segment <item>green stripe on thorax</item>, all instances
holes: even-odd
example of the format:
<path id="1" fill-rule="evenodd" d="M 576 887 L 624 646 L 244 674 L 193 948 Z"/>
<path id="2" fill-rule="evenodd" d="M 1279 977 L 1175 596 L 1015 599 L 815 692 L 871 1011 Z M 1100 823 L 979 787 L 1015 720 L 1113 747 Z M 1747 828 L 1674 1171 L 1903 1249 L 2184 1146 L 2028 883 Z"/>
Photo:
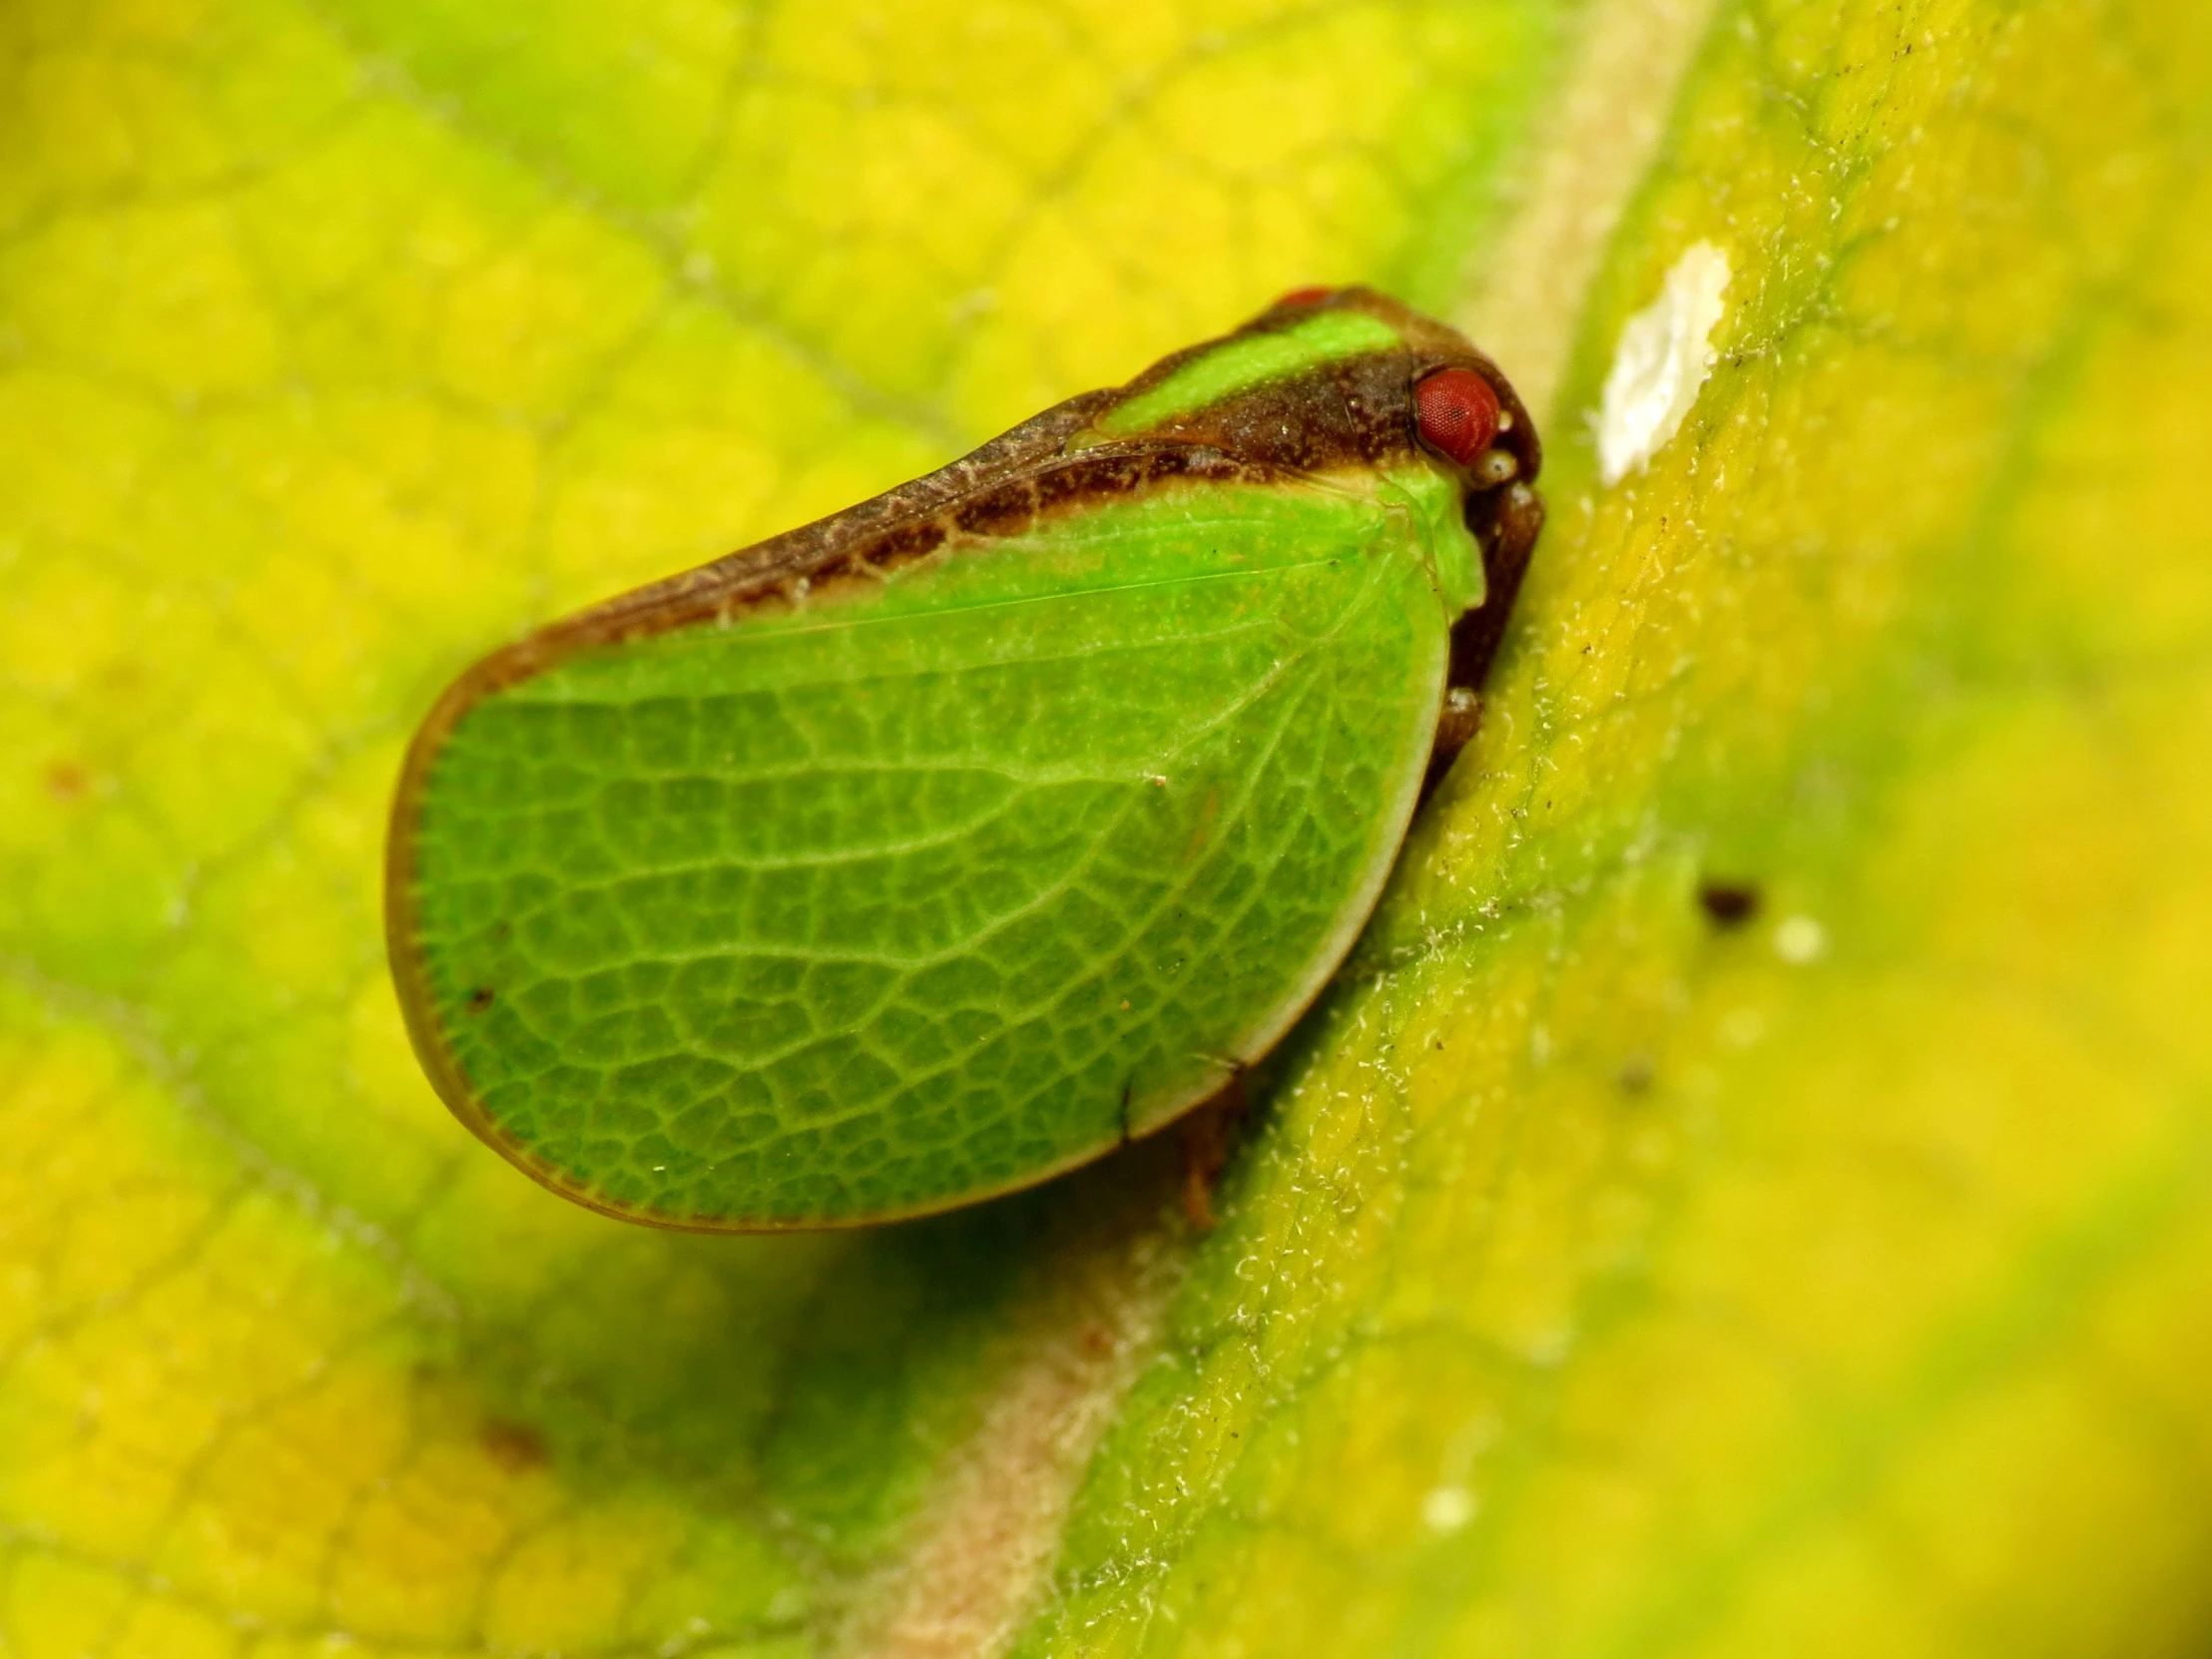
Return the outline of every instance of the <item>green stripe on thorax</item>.
<path id="1" fill-rule="evenodd" d="M 1237 334 L 1181 365 L 1156 385 L 1122 401 L 1097 422 L 1096 431 L 1111 439 L 1133 435 L 1269 382 L 1291 378 L 1332 362 L 1400 346 L 1400 336 L 1388 323 L 1362 310 L 1325 309 L 1287 329 Z"/>

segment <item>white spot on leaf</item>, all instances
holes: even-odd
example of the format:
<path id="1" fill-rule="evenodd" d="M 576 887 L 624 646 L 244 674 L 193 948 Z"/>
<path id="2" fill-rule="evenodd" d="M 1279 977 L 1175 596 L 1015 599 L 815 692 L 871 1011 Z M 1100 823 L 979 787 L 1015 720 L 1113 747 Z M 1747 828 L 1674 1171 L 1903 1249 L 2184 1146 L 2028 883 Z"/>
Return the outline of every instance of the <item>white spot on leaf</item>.
<path id="1" fill-rule="evenodd" d="M 1825 930 L 1817 920 L 1809 916 L 1795 915 L 1784 920 L 1777 926 L 1774 936 L 1774 946 L 1781 959 L 1794 965 L 1803 965 L 1815 961 L 1824 953 L 1826 946 Z"/>
<path id="2" fill-rule="evenodd" d="M 1692 407 L 1716 357 L 1708 342 L 1724 311 L 1721 298 L 1732 275 L 1726 255 L 1713 244 L 1701 242 L 1687 250 L 1669 272 L 1660 296 L 1624 324 L 1595 425 L 1602 479 L 1609 487 L 1633 469 L 1639 469 L 1674 436 Z"/>
<path id="3" fill-rule="evenodd" d="M 1454 1532 L 1465 1526 L 1473 1517 L 1478 1507 L 1474 1494 L 1459 1486 L 1439 1486 L 1426 1493 L 1422 1506 L 1422 1520 L 1431 1530 L 1441 1533 Z"/>

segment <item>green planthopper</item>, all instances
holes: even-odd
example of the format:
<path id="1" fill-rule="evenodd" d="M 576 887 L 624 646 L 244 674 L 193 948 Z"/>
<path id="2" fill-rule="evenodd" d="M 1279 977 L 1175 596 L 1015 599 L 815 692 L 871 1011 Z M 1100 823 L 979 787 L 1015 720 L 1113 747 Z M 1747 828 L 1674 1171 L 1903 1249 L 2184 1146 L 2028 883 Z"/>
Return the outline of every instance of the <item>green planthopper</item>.
<path id="1" fill-rule="evenodd" d="M 1071 398 L 938 471 L 847 510 L 550 626 L 469 668 L 434 706 L 407 755 L 391 823 L 386 890 L 389 954 L 411 1038 L 436 1090 L 471 1129 L 535 1178 L 594 1209 L 660 1225 L 725 1230 L 848 1226 L 937 1211 L 1031 1184 L 1163 1126 L 1216 1094 L 1281 1038 L 1343 959 L 1377 899 L 1427 778 L 1473 730 L 1474 698 L 1542 518 L 1534 427 L 1497 368 L 1456 333 L 1368 288 L 1293 292 L 1233 334 L 1174 354 L 1125 386 Z"/>

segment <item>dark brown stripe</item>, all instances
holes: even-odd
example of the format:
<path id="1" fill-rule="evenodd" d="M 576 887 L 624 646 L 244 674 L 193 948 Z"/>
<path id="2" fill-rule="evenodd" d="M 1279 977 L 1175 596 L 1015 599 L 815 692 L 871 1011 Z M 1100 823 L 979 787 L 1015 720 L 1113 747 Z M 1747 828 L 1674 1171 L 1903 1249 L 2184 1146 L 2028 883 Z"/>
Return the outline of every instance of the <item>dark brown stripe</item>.
<path id="1" fill-rule="evenodd" d="M 1526 410 L 1493 363 L 1457 333 L 1371 290 L 1349 287 L 1322 303 L 1365 310 L 1389 322 L 1406 343 L 1235 395 L 1136 437 L 1067 450 L 1102 413 L 1223 342 L 1212 340 L 1165 358 L 1124 387 L 1084 393 L 1033 417 L 946 466 L 845 510 L 561 620 L 478 662 L 450 686 L 418 734 L 402 798 L 445 733 L 473 701 L 544 671 L 574 653 L 792 602 L 806 592 L 874 579 L 923 557 L 1033 530 L 1039 522 L 1179 478 L 1267 483 L 1355 468 L 1387 468 L 1424 454 L 1414 429 L 1411 390 L 1418 378 L 1443 366 L 1469 367 L 1492 383 L 1512 421 L 1497 443 L 1516 457 L 1517 484 L 1474 494 L 1467 514 L 1502 600 L 1508 599 L 1542 511 L 1527 486 L 1540 467 L 1540 448 Z M 1238 334 L 1276 331 L 1311 316 L 1314 308 L 1277 306 L 1248 323 Z M 1500 622 L 1505 604 L 1484 605 L 1484 623 Z"/>

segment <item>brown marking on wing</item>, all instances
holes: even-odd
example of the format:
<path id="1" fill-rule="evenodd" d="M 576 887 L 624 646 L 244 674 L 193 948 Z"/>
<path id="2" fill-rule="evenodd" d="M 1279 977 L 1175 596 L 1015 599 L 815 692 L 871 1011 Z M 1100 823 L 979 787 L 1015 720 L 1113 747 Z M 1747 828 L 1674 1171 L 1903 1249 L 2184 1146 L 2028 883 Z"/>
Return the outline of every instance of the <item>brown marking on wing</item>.
<path id="1" fill-rule="evenodd" d="M 968 497 L 951 514 L 954 526 L 965 535 L 980 538 L 1011 537 L 1028 531 L 1038 516 L 1039 498 L 1034 481 L 1026 477 L 1019 477 Z"/>

